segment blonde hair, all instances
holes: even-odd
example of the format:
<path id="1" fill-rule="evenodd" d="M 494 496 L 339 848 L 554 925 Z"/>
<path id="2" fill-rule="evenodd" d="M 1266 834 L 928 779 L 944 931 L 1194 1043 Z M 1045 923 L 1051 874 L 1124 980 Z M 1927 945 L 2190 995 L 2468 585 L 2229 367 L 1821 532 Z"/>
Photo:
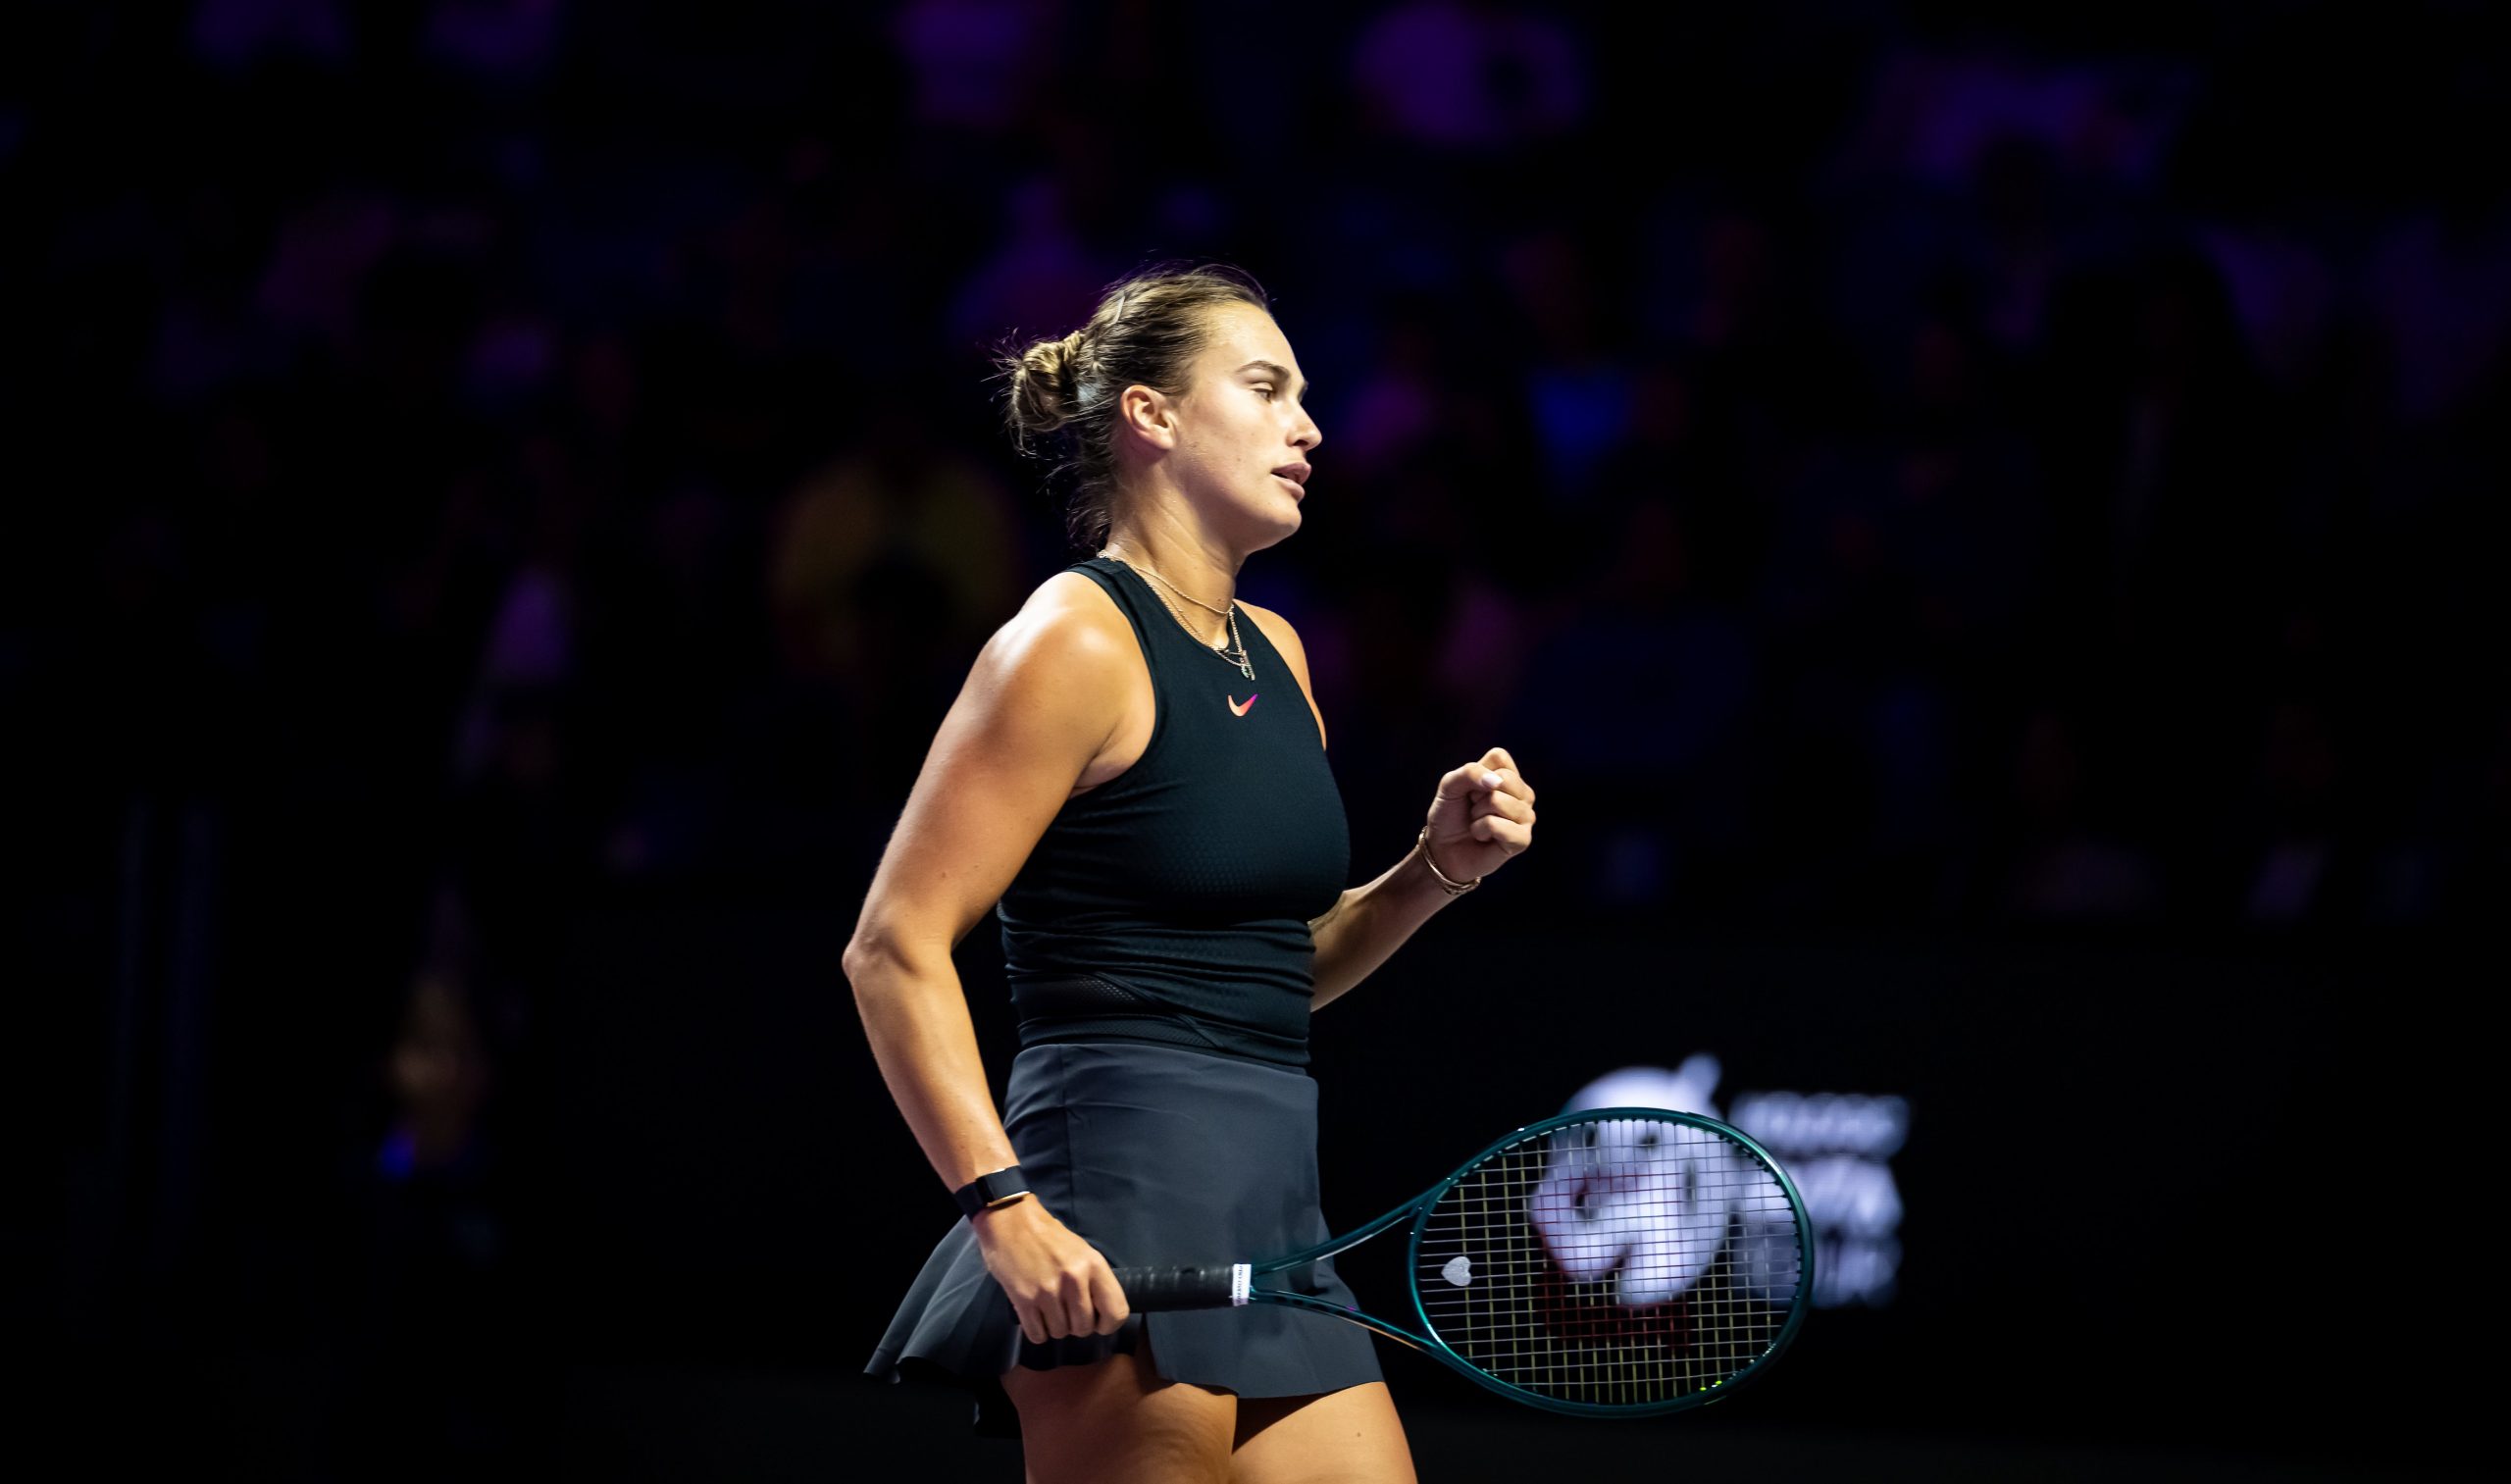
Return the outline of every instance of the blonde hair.
<path id="1" fill-rule="evenodd" d="M 1049 482 L 1069 474 L 1074 486 L 1065 518 L 1074 544 L 1094 549 L 1103 543 L 1116 512 L 1114 438 L 1118 394 L 1128 385 L 1143 384 L 1172 396 L 1184 394 L 1193 359 L 1208 343 L 1208 310 L 1220 305 L 1241 302 L 1270 312 L 1268 297 L 1251 274 L 1225 264 L 1171 264 L 1145 269 L 1106 287 L 1086 325 L 1063 336 L 1006 343 L 994 360 L 1007 384 L 1004 415 L 1015 443 L 1026 454 L 1060 458 L 1049 471 Z"/>

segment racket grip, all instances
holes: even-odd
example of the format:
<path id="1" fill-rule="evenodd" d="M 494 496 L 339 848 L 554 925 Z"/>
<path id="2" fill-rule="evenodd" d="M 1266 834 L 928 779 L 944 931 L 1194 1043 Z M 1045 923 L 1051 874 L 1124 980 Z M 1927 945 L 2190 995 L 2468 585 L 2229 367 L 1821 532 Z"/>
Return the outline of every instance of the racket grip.
<path id="1" fill-rule="evenodd" d="M 1252 1287 L 1250 1264 L 1229 1265 L 1157 1267 L 1115 1267 L 1110 1270 L 1124 1293 L 1130 1309 L 1138 1312 L 1194 1309 L 1246 1305 Z"/>

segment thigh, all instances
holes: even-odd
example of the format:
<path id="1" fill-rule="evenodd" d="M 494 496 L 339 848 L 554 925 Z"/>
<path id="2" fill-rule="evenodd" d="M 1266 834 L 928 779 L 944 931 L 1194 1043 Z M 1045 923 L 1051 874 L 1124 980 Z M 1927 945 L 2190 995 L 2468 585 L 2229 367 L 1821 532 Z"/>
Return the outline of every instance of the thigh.
<path id="1" fill-rule="evenodd" d="M 1018 1411 L 1029 1484 L 1225 1484 L 1229 1476 L 1237 1403 L 1230 1393 L 1165 1380 L 1150 1365 L 1147 1339 L 1140 1353 L 1114 1355 L 1098 1363 L 1033 1371 L 1015 1366 L 1001 1381 Z"/>
<path id="2" fill-rule="evenodd" d="M 1231 1477 L 1238 1484 L 1414 1484 L 1415 1476 L 1406 1436 L 1384 1382 L 1372 1382 L 1318 1396 L 1240 1401 Z"/>

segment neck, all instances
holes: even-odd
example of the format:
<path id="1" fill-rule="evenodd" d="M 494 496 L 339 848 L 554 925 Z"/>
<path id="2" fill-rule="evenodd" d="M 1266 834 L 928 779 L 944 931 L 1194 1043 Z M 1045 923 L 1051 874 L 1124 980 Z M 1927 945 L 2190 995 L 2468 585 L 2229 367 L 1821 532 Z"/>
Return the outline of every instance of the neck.
<path id="1" fill-rule="evenodd" d="M 1156 575 L 1149 583 L 1206 646 L 1218 647 L 1228 642 L 1227 613 L 1234 599 L 1237 562 L 1215 552 L 1204 542 L 1178 533 L 1134 526 L 1113 527 L 1100 553 Z"/>

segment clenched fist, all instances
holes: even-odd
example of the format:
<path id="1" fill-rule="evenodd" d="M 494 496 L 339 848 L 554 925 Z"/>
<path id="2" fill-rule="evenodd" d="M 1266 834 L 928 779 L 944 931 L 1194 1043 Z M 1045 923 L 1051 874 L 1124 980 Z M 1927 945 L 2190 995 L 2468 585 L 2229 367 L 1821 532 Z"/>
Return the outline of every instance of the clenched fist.
<path id="1" fill-rule="evenodd" d="M 1477 761 L 1453 770 L 1441 778 L 1427 817 L 1430 832 L 1425 845 L 1436 868 L 1451 880 L 1465 881 L 1484 876 L 1532 844 L 1536 793 L 1505 748 L 1492 747 Z"/>

